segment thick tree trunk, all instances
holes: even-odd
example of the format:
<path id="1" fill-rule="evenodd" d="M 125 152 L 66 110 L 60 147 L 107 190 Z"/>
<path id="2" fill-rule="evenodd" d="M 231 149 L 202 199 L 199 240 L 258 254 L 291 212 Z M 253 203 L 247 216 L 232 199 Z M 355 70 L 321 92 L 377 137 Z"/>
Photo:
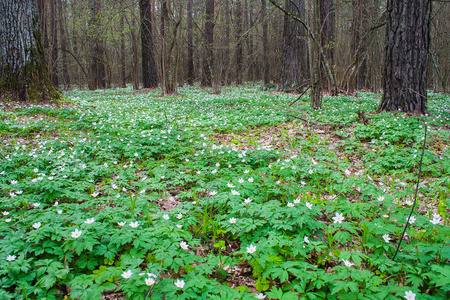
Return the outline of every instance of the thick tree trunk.
<path id="1" fill-rule="evenodd" d="M 236 74 L 235 76 L 236 80 L 236 84 L 242 84 L 243 78 L 242 74 L 243 56 L 243 47 L 242 36 L 243 32 L 242 15 L 242 5 L 241 0 L 236 0 L 236 23 L 235 36 L 237 44 L 236 51 L 236 70 L 235 68 Z"/>
<path id="2" fill-rule="evenodd" d="M 36 2 L 32 0 L 14 1 L 1 0 L 0 6 L 0 98 L 6 98 L 23 101 L 31 101 L 35 102 L 47 100 L 58 100 L 60 97 L 50 81 L 46 64 L 39 25 Z"/>
<path id="3" fill-rule="evenodd" d="M 51 61 L 51 78 L 52 82 L 55 87 L 58 87 L 59 83 L 58 76 L 58 37 L 57 22 L 58 20 L 61 16 L 57 14 L 57 0 L 51 0 L 50 9 L 51 7 L 51 36 L 52 40 Z"/>
<path id="4" fill-rule="evenodd" d="M 70 79 L 68 71 L 67 60 L 67 37 L 66 30 L 64 25 L 64 21 L 65 11 L 63 8 L 63 5 L 62 0 L 58 0 L 59 29 L 61 40 L 62 63 L 62 71 L 64 87 L 64 90 L 68 90 L 70 83 Z"/>
<path id="5" fill-rule="evenodd" d="M 212 77 L 214 64 L 213 53 L 214 28 L 214 0 L 206 0 L 205 15 L 205 20 L 204 43 L 203 65 L 202 80 L 202 85 L 210 87 L 212 86 Z"/>
<path id="6" fill-rule="evenodd" d="M 262 36 L 263 58 L 263 75 L 264 85 L 266 86 L 270 84 L 269 70 L 268 49 L 268 40 L 267 33 L 268 21 L 266 17 L 266 11 L 267 9 L 266 4 L 266 0 L 261 0 L 262 9 L 261 10 L 261 17 L 263 21 L 262 26 Z"/>
<path id="7" fill-rule="evenodd" d="M 142 63 L 143 85 L 144 88 L 154 88 L 158 86 L 158 82 L 156 65 L 155 61 L 153 48 L 154 48 L 153 42 L 152 27 L 152 9 L 151 4 L 149 0 L 140 0 L 139 3 L 140 8 L 141 24 L 141 41 Z"/>
<path id="8" fill-rule="evenodd" d="M 430 34 L 431 0 L 387 0 L 387 11 L 388 15 L 387 20 L 385 54 L 384 85 L 384 91 L 382 100 L 378 111 L 398 111 L 407 112 L 415 114 L 427 114 L 427 71 L 428 53 L 430 42 Z"/>
<path id="9" fill-rule="evenodd" d="M 193 0 L 188 0 L 187 7 L 187 21 L 188 25 L 187 40 L 187 82 L 189 85 L 193 85 L 195 79 L 194 70 L 194 63 L 193 54 L 194 50 L 193 45 L 193 12 L 192 10 Z"/>
<path id="10" fill-rule="evenodd" d="M 308 79 L 308 57 L 306 37 L 306 32 L 303 26 L 298 22 L 286 14 L 284 17 L 283 42 L 283 53 L 281 74 L 280 85 L 280 89 L 285 91 L 293 89 L 302 85 Z M 305 19 L 305 4 L 304 0 L 286 0 L 285 5 L 286 10 L 302 19 Z"/>

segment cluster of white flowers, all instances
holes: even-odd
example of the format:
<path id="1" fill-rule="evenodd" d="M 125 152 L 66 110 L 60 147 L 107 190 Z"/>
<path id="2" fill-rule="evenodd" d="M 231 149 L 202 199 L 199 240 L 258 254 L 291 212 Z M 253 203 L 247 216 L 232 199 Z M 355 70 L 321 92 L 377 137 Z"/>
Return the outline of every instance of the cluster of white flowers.
<path id="1" fill-rule="evenodd" d="M 442 220 L 442 217 L 438 214 L 434 213 L 433 215 L 433 219 L 430 220 L 431 223 L 435 225 L 440 224 Z"/>

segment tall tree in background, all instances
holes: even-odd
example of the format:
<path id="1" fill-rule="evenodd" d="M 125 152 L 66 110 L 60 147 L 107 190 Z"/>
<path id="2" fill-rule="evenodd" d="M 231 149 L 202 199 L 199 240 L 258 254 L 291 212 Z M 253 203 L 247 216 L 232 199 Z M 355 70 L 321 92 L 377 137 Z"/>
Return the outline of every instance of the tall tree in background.
<path id="1" fill-rule="evenodd" d="M 263 21 L 262 28 L 262 36 L 263 58 L 263 77 L 264 85 L 266 86 L 270 84 L 269 70 L 268 49 L 268 39 L 267 34 L 268 28 L 268 21 L 266 15 L 267 8 L 266 5 L 266 0 L 261 0 L 261 6 L 262 4 L 261 13 L 261 17 Z"/>
<path id="2" fill-rule="evenodd" d="M 427 114 L 427 71 L 428 53 L 430 41 L 431 0 L 387 0 L 387 21 L 385 51 L 384 88 L 382 100 L 378 111 L 397 111 L 408 112 L 416 114 Z"/>
<path id="3" fill-rule="evenodd" d="M 235 21 L 235 38 L 237 43 L 236 52 L 236 67 L 235 72 L 236 84 L 242 84 L 243 80 L 242 67 L 243 69 L 243 43 L 242 39 L 243 39 L 242 9 L 242 5 L 241 0 L 236 0 L 236 5 L 235 14 L 236 14 Z"/>
<path id="4" fill-rule="evenodd" d="M 50 17 L 51 23 L 51 35 L 52 39 L 51 46 L 52 44 L 51 51 L 51 79 L 54 86 L 58 87 L 59 83 L 58 78 L 58 37 L 57 22 L 60 17 L 57 13 L 57 0 L 51 0 L 50 3 L 51 19 Z"/>
<path id="5" fill-rule="evenodd" d="M 121 10 L 120 15 L 120 64 L 120 85 L 122 88 L 126 88 L 126 60 L 125 55 L 126 57 L 125 44 L 125 26 L 124 28 L 125 22 L 125 2 L 124 0 L 120 0 L 120 6 Z"/>
<path id="6" fill-rule="evenodd" d="M 205 13 L 205 19 L 204 42 L 203 67 L 202 78 L 202 86 L 212 86 L 212 77 L 214 65 L 213 49 L 214 33 L 214 0 L 206 0 Z"/>
<path id="7" fill-rule="evenodd" d="M 308 0 L 309 9 L 308 20 L 310 33 L 308 34 L 309 38 L 310 49 L 309 53 L 310 61 L 310 71 L 311 91 L 310 95 L 311 101 L 311 106 L 315 109 L 321 109 L 322 105 L 321 90 L 322 85 L 321 70 L 321 51 L 323 55 L 321 47 L 321 39 L 320 8 L 320 0 Z"/>
<path id="8" fill-rule="evenodd" d="M 307 59 L 308 56 L 307 51 L 306 32 L 302 24 L 285 14 L 284 18 L 283 41 L 283 51 L 281 75 L 281 90 L 289 90 L 301 86 L 305 81 L 308 75 L 307 68 L 308 70 Z M 305 4 L 304 0 L 285 0 L 285 7 L 286 10 L 302 19 L 305 19 Z"/>
<path id="9" fill-rule="evenodd" d="M 194 59 L 193 55 L 194 50 L 193 43 L 193 9 L 192 11 L 193 0 L 188 0 L 187 7 L 187 27 L 188 25 L 187 31 L 188 29 L 187 36 L 187 82 L 189 85 L 193 85 L 195 79 L 194 70 Z"/>
<path id="10" fill-rule="evenodd" d="M 64 90 L 68 90 L 69 88 L 70 83 L 70 79 L 68 71 L 68 66 L 67 49 L 68 45 L 67 40 L 67 33 L 64 24 L 65 10 L 64 12 L 62 0 L 57 0 L 58 4 L 58 22 L 60 35 L 61 47 L 60 45 L 61 50 L 62 64 L 62 74 L 63 78 Z"/>
<path id="11" fill-rule="evenodd" d="M 143 86 L 145 88 L 154 88 L 158 86 L 158 82 L 156 65 L 155 61 L 153 48 L 154 48 L 153 42 L 152 29 L 152 8 L 151 4 L 149 0 L 139 0 L 140 13 L 141 19 L 141 42 L 142 64 Z"/>
<path id="12" fill-rule="evenodd" d="M 53 86 L 50 80 L 44 54 L 44 50 L 41 39 L 36 3 L 34 0 L 25 0 L 21 1 L 7 0 L 2 0 L 0 3 L 0 42 L 0 96 L 22 101 L 29 101 L 58 100 L 60 96 Z"/>
<path id="13" fill-rule="evenodd" d="M 327 61 L 330 67 L 333 68 L 334 64 L 335 33 L 335 15 L 334 0 L 320 0 L 319 8 L 320 20 L 321 27 L 320 30 L 322 47 Z M 337 90 L 335 90 L 336 87 L 331 85 L 331 81 L 327 80 L 327 76 L 322 76 L 323 80 L 322 87 L 328 91 L 332 93 L 332 95 L 337 95 Z M 321 66 L 322 73 L 324 75 L 326 71 L 324 67 L 325 66 Z"/>
<path id="14" fill-rule="evenodd" d="M 101 0 L 90 0 L 90 14 L 89 23 L 90 37 L 89 41 L 90 47 L 90 57 L 89 80 L 89 89 L 94 90 L 98 88 L 103 89 L 106 87 L 106 73 L 104 61 L 104 50 L 103 45 L 100 34 L 101 18 Z"/>
<path id="15" fill-rule="evenodd" d="M 180 38 L 179 40 L 180 26 L 184 12 L 184 3 L 180 1 L 171 0 L 173 1 L 162 0 L 161 5 L 161 22 L 160 26 L 161 46 L 161 66 L 160 64 L 161 72 L 161 86 L 163 95 L 170 94 L 176 94 L 178 84 L 179 56 L 179 48 Z"/>

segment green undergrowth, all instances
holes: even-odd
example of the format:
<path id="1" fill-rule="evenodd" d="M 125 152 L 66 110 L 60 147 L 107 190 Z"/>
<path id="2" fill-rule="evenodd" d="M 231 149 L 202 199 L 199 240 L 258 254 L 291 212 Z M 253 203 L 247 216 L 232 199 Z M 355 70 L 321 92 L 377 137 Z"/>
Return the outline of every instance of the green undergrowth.
<path id="1" fill-rule="evenodd" d="M 374 114 L 381 96 L 363 92 L 357 97 L 325 97 L 322 111 L 311 111 L 305 98 L 290 106 L 297 96 L 265 91 L 257 87 L 229 88 L 217 96 L 199 88 L 185 87 L 175 96 L 160 97 L 159 91 L 137 92 L 127 89 L 96 91 L 72 91 L 64 94 L 74 107 L 29 106 L 0 111 L 0 213 L 0 299 L 100 299 L 104 293 L 121 293 L 128 299 L 281 299 L 402 299 L 415 293 L 417 299 L 448 299 L 450 295 L 450 253 L 448 220 L 450 200 L 449 96 L 434 94 L 429 97 L 429 116 L 416 117 L 398 113 Z M 400 252 L 392 259 L 413 204 L 425 128 L 427 133 L 418 198 Z M 368 124 L 360 123 L 358 112 L 365 112 Z"/>

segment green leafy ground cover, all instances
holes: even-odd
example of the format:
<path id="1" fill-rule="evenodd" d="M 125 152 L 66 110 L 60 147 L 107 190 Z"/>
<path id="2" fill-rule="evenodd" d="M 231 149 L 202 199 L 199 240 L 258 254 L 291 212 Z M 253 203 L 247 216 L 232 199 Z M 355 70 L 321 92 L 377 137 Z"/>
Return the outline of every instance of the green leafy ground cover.
<path id="1" fill-rule="evenodd" d="M 418 117 L 387 113 L 373 114 L 379 102 L 379 95 L 364 93 L 357 98 L 343 97 L 325 98 L 323 111 L 311 111 L 306 100 L 286 109 L 296 96 L 263 91 L 257 87 L 229 88 L 219 96 L 196 88 L 181 89 L 179 97 L 158 97 L 159 91 L 135 93 L 131 90 L 73 91 L 65 94 L 74 106 L 58 108 L 49 106 L 3 107 L 0 111 L 1 154 L 0 159 L 0 299 L 93 299 L 114 293 L 132 299 L 336 299 L 415 299 L 448 299 L 450 292 L 450 255 L 448 219 L 450 200 L 449 96 L 431 95 L 429 100 L 430 116 Z M 400 251 L 394 262 L 392 258 L 413 203 L 424 132 L 424 121 L 429 127 L 417 204 Z M 365 111 L 369 119 L 369 125 L 359 124 L 357 110 Z M 304 118 L 308 123 L 285 113 Z"/>

